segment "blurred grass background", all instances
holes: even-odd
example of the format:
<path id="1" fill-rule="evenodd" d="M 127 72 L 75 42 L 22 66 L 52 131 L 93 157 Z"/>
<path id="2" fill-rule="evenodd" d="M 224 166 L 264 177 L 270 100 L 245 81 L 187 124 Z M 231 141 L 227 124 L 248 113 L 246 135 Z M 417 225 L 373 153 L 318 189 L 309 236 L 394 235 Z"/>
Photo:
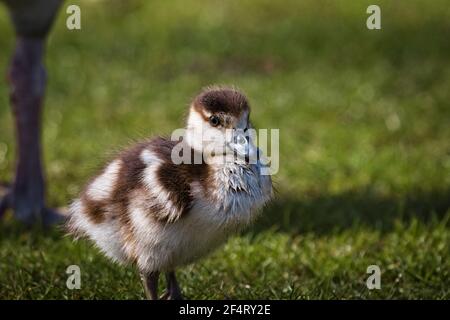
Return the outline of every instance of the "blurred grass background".
<path id="1" fill-rule="evenodd" d="M 134 140 L 151 135 L 168 133 L 182 125 L 188 103 L 201 87 L 215 83 L 236 85 L 247 94 L 253 107 L 252 118 L 257 128 L 280 128 L 280 172 L 274 177 L 279 195 L 255 226 L 206 259 L 180 271 L 181 284 L 188 298 L 280 298 L 284 299 L 423 298 L 450 299 L 449 225 L 450 185 L 450 8 L 447 1 L 375 1 L 381 7 L 382 29 L 374 32 L 366 28 L 366 8 L 374 1 L 200 1 L 87 0 L 69 2 L 81 6 L 82 31 L 68 31 L 65 26 L 67 1 L 61 10 L 49 40 L 46 59 L 49 78 L 45 107 L 43 134 L 49 205 L 64 207 L 109 155 Z M 58 231 L 25 230 L 8 218 L 0 223 L 0 298 L 143 298 L 138 277 L 132 269 L 112 265 L 86 242 L 73 243 Z M 13 127 L 5 77 L 0 77 L 0 180 L 12 180 L 14 151 Z M 13 33 L 4 6 L 0 11 L 0 72 L 5 73 L 13 47 Z M 65 268 L 72 263 L 80 265 L 82 272 L 82 290 L 72 292 L 65 287 Z M 382 290 L 369 291 L 365 285 L 366 267 L 377 263 L 382 269 Z"/>

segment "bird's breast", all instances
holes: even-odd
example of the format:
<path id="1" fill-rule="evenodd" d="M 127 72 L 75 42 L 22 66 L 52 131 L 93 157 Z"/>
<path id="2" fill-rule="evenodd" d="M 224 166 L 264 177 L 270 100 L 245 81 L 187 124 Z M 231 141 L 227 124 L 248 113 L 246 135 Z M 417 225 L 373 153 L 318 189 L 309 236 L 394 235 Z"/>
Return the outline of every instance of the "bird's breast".
<path id="1" fill-rule="evenodd" d="M 193 211 L 200 210 L 204 213 L 200 216 L 210 219 L 223 226 L 234 226 L 238 227 L 250 223 L 256 216 L 258 211 L 269 201 L 272 196 L 272 189 L 270 176 L 261 176 L 258 165 L 243 165 L 232 163 L 219 168 L 215 168 L 212 172 L 212 186 L 209 191 L 202 189 L 201 185 L 197 183 L 191 184 L 191 189 L 195 200 L 194 202 Z"/>

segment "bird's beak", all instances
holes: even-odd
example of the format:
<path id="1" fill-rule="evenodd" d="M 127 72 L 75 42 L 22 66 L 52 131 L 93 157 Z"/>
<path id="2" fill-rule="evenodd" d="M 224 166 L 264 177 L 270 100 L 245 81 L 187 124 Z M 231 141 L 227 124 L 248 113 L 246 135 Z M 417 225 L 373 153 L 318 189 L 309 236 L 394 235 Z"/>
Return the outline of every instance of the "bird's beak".
<path id="1" fill-rule="evenodd" d="M 234 131 L 232 137 L 231 141 L 228 142 L 227 145 L 231 151 L 241 158 L 246 160 L 247 162 L 252 161 L 256 161 L 258 155 L 258 151 L 257 147 L 253 143 L 251 137 L 247 134 L 243 132 L 239 131 Z"/>

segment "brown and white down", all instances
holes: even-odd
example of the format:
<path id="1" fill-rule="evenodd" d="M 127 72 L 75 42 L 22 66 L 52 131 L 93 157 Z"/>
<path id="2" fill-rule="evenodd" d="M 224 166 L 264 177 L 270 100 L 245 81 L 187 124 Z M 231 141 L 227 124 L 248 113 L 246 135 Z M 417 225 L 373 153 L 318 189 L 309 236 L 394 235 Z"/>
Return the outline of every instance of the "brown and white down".
<path id="1" fill-rule="evenodd" d="M 193 155 L 203 160 L 199 164 L 174 163 L 171 158 L 172 150 L 178 142 L 158 137 L 139 143 L 124 151 L 103 168 L 100 174 L 92 179 L 70 207 L 67 225 L 69 232 L 77 236 L 87 236 L 107 256 L 116 262 L 134 264 L 141 273 L 147 298 L 158 299 L 157 285 L 160 272 L 165 272 L 167 281 L 167 292 L 160 298 L 181 299 L 182 295 L 175 277 L 175 268 L 192 262 L 218 247 L 230 235 L 250 224 L 273 195 L 271 178 L 267 175 L 261 175 L 261 154 L 250 137 L 239 145 L 225 133 L 227 129 L 247 129 L 251 126 L 249 121 L 250 109 L 246 97 L 236 89 L 224 87 L 210 87 L 203 90 L 190 104 L 183 141 Z M 226 154 L 205 152 L 205 142 L 238 155 L 247 155 L 247 157 L 236 157 L 231 161 L 224 161 Z M 249 154 L 259 156 L 258 161 L 249 161 Z M 208 141 L 205 141 L 204 130 L 208 130 Z"/>

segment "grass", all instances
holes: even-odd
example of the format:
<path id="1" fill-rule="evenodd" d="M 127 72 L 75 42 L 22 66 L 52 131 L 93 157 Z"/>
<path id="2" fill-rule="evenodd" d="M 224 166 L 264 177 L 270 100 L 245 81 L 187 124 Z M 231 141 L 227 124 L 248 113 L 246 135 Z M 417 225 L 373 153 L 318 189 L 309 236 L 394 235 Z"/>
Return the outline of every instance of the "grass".
<path id="1" fill-rule="evenodd" d="M 253 106 L 252 118 L 257 127 L 280 128 L 280 171 L 275 177 L 278 192 L 277 197 L 254 227 L 230 240 L 225 246 L 207 258 L 178 272 L 185 295 L 191 299 L 257 298 L 280 299 L 335 299 L 384 298 L 405 299 L 450 299 L 449 224 L 450 208 L 450 64 L 449 55 L 450 10 L 445 0 L 426 3 L 416 0 L 407 2 L 378 1 L 382 11 L 382 30 L 370 31 L 365 28 L 367 1 L 240 1 L 155 2 L 131 0 L 89 1 L 71 1 L 80 4 L 82 12 L 82 31 L 68 31 L 65 27 L 65 10 L 61 11 L 49 40 L 47 62 L 49 78 L 44 119 L 44 146 L 49 205 L 65 206 L 77 193 L 83 184 L 112 152 L 141 137 L 169 132 L 182 125 L 187 103 L 203 86 L 213 83 L 235 84 L 246 92 Z M 132 269 L 113 265 L 86 241 L 75 243 L 57 230 L 28 230 L 17 224 L 9 215 L 0 224 L 0 299 L 142 299 L 143 294 L 137 274 Z M 0 78 L 0 180 L 12 180 L 14 150 L 13 130 L 5 79 Z M 9 54 L 13 48 L 13 33 L 3 8 L 0 12 L 0 70 L 6 70 Z M 80 265 L 82 273 L 82 290 L 66 289 L 66 267 L 72 264 Z M 381 290 L 368 290 L 366 268 L 375 263 L 382 271 Z"/>

